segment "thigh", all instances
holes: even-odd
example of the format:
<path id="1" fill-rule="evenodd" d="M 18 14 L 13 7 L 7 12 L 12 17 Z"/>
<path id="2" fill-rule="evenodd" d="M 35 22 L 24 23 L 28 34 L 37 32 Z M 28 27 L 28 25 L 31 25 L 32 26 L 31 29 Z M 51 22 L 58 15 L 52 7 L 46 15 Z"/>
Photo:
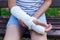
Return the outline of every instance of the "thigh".
<path id="1" fill-rule="evenodd" d="M 47 33 L 46 33 L 43 35 L 41 35 L 33 31 L 30 31 L 31 39 L 32 40 L 47 40 Z"/>
<path id="2" fill-rule="evenodd" d="M 20 37 L 21 37 L 23 32 L 22 27 L 21 27 L 19 22 L 18 22 L 17 18 L 15 18 L 12 14 L 7 24 L 6 29 L 6 33 L 4 39 L 7 40 L 13 40 L 11 39 L 16 40 L 20 39 Z"/>
<path id="3" fill-rule="evenodd" d="M 9 24 L 6 30 L 6 33 L 4 39 L 5 40 L 20 40 L 21 37 L 23 32 L 20 28 L 21 27 L 16 26 L 18 25 L 12 24 L 10 26 Z"/>

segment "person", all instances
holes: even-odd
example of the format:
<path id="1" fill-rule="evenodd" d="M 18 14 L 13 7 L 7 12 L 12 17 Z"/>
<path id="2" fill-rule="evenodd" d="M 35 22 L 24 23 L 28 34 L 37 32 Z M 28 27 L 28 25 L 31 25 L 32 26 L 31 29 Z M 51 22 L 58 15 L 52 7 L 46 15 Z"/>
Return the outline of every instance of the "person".
<path id="1" fill-rule="evenodd" d="M 13 7 L 17 5 L 18 6 L 21 7 L 27 14 L 36 18 L 39 19 L 40 21 L 37 20 L 33 20 L 34 23 L 36 24 L 41 25 L 41 23 L 45 26 L 46 29 L 44 30 L 47 31 L 46 33 L 43 34 L 43 35 L 41 35 L 32 30 L 30 31 L 30 35 L 31 35 L 31 40 L 47 40 L 47 32 L 50 30 L 51 30 L 52 26 L 51 24 L 47 24 L 47 22 L 46 22 L 46 18 L 44 13 L 49 7 L 51 5 L 52 0 L 30 0 L 28 1 L 28 0 L 8 0 L 8 4 L 10 9 Z M 11 15 L 11 16 L 8 22 L 7 27 L 6 27 L 7 29 L 6 29 L 6 34 L 5 34 L 4 40 L 21 40 L 21 37 L 23 34 L 22 33 L 26 30 L 25 28 L 27 28 L 27 25 L 24 24 L 24 22 L 21 19 L 18 19 L 14 15 Z M 42 21 L 40 22 L 40 21 Z M 22 26 L 23 26 L 23 27 Z"/>

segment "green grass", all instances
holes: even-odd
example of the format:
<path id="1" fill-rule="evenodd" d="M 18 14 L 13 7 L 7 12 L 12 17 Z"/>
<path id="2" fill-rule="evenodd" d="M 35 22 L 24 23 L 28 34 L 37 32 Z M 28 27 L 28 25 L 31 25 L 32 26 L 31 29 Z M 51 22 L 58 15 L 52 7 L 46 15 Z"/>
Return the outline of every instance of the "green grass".
<path id="1" fill-rule="evenodd" d="M 46 16 L 60 16 L 60 8 L 49 8 L 46 12 Z"/>
<path id="2" fill-rule="evenodd" d="M 10 16 L 10 12 L 8 8 L 1 8 L 1 16 Z"/>
<path id="3" fill-rule="evenodd" d="M 46 12 L 46 16 L 60 16 L 60 8 L 49 8 Z M 1 15 L 4 16 L 10 16 L 11 15 L 9 11 L 9 9 L 3 8 L 1 8 Z"/>

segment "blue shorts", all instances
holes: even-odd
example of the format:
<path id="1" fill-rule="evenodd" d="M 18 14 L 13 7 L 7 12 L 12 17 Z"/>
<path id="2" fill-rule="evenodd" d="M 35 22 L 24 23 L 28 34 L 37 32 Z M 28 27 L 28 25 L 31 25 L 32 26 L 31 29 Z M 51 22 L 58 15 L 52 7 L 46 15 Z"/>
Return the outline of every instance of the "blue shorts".
<path id="1" fill-rule="evenodd" d="M 9 20 L 7 24 L 7 28 L 8 26 L 9 25 L 14 24 L 18 26 L 21 26 L 19 27 L 23 30 L 27 30 L 18 22 L 18 19 L 12 15 L 11 15 Z M 46 18 L 44 13 L 43 15 L 38 19 L 44 23 L 46 23 Z M 32 13 L 27 15 L 33 16 L 33 13 L 29 12 Z"/>

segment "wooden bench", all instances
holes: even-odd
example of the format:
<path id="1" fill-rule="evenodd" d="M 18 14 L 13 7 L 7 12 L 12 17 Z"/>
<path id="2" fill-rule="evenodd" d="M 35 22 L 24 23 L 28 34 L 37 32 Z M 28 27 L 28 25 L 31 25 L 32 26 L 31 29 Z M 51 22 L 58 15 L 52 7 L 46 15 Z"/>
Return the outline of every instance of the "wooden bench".
<path id="1" fill-rule="evenodd" d="M 54 39 L 58 39 L 59 38 L 60 40 L 60 17 L 45 17 L 47 18 L 47 22 L 52 24 L 53 26 L 52 30 L 48 32 L 48 36 L 47 34 L 48 38 Z M 0 16 L 0 32 L 0 36 L 3 37 L 4 37 L 6 28 L 5 27 L 9 18 L 10 17 L 5 16 Z M 0 0 L 0 8 L 2 8 L 7 8 L 8 6 L 7 0 Z M 53 0 L 51 7 L 60 7 L 60 0 Z M 29 35 L 28 33 L 27 36 L 24 37 L 29 37 Z M 0 10 L 1 13 L 1 11 L 1 9 Z M 25 33 L 24 35 L 26 35 Z M 1 15 L 1 14 L 0 12 L 0 14 Z"/>

